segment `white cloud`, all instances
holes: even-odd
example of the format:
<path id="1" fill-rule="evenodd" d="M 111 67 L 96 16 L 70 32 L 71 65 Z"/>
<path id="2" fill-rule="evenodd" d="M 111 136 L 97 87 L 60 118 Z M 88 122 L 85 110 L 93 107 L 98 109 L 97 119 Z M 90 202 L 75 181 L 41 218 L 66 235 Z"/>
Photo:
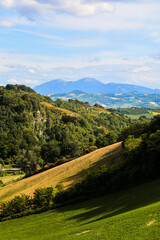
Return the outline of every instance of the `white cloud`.
<path id="1" fill-rule="evenodd" d="M 151 70 L 151 68 L 146 66 L 141 66 L 143 67 L 138 67 L 132 70 L 132 72 L 137 73 L 142 72 L 146 72 Z"/>
<path id="2" fill-rule="evenodd" d="M 32 80 L 25 80 L 25 83 L 31 85 L 37 85 L 38 84 L 38 80 L 34 80 L 30 79 Z"/>
<path id="3" fill-rule="evenodd" d="M 6 81 L 10 84 L 20 84 L 20 81 L 14 78 L 11 78 Z"/>
<path id="4" fill-rule="evenodd" d="M 34 69 L 28 69 L 28 72 L 32 74 L 35 74 L 36 73 Z"/>
<path id="5" fill-rule="evenodd" d="M 0 0 L 0 5 L 1 5 L 6 8 L 14 8 L 18 11 L 23 15 L 25 15 L 30 18 L 33 15 L 38 13 L 39 14 L 43 14 L 47 12 L 66 13 L 79 16 L 83 16 L 94 15 L 98 13 L 105 12 L 110 12 L 114 9 L 112 4 L 108 2 L 104 1 L 106 0 L 100 1 L 98 0 L 93 2 L 80 0 L 45 0 L 47 1 L 41 0 L 20 0 L 22 1 L 16 0 Z"/>
<path id="6" fill-rule="evenodd" d="M 138 1 L 100 0 L 0 0 L 0 5 L 7 9 L 16 9 L 22 16 L 14 20 L 15 24 L 20 24 L 29 25 L 31 21 L 34 26 L 37 25 L 60 28 L 63 29 L 90 30 L 108 31 L 111 30 L 125 30 L 146 29 L 150 29 L 150 31 L 156 31 L 159 27 L 160 16 L 159 12 L 160 6 L 160 2 L 152 1 L 144 1 L 136 0 Z M 27 17 L 26 21 L 23 16 Z M 157 23 L 155 26 L 155 21 Z"/>
<path id="7" fill-rule="evenodd" d="M 0 26 L 3 27 L 11 27 L 16 25 L 12 22 L 5 20 L 4 21 L 0 21 Z"/>

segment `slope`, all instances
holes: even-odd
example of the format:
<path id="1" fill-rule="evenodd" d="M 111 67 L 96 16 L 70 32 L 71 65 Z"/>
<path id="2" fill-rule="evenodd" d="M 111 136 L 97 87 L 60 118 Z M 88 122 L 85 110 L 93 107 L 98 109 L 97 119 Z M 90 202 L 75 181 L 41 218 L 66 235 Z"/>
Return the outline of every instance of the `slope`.
<path id="1" fill-rule="evenodd" d="M 16 195 L 21 193 L 22 194 L 32 194 L 35 189 L 42 187 L 50 186 L 54 186 L 58 184 L 58 183 L 62 183 L 65 189 L 73 186 L 77 182 L 84 178 L 88 170 L 99 164 L 105 164 L 110 165 L 115 164 L 121 160 L 121 143 L 118 143 L 102 148 L 76 159 L 54 168 L 22 180 L 13 184 L 9 185 L 5 187 L 0 190 L 0 201 L 4 201 L 10 199 Z"/>
<path id="2" fill-rule="evenodd" d="M 97 240 L 97 239 L 110 240 L 120 239 L 127 240 L 158 240 L 160 235 L 160 180 L 159 180 L 149 183 L 110 195 L 98 198 L 64 207 L 50 211 L 44 213 L 0 223 L 0 239 L 11 240 L 15 239 L 20 240 L 44 240 L 57 239 L 66 240 L 75 239 L 88 240 L 92 239 Z"/>

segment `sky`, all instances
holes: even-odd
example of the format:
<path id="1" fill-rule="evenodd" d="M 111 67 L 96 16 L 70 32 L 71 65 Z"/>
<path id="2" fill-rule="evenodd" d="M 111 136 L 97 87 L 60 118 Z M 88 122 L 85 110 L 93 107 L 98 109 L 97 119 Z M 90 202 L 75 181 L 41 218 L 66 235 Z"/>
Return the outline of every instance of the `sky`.
<path id="1" fill-rule="evenodd" d="M 32 87 L 54 79 L 72 80 L 73 81 L 87 77 L 93 77 L 105 83 L 109 82 L 134 84 L 154 88 L 160 88 L 160 0 L 51 0 L 0 0 L 0 85 L 13 84 L 24 84 Z"/>

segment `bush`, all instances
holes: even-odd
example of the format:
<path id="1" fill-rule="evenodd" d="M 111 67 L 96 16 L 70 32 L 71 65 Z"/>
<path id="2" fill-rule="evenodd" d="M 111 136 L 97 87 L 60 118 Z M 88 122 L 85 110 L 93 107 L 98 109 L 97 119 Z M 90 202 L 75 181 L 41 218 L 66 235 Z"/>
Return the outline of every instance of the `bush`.
<path id="1" fill-rule="evenodd" d="M 29 196 L 23 195 L 19 196 L 15 196 L 12 200 L 5 203 L 2 203 L 1 206 L 1 216 L 4 217 L 5 217 L 15 214 L 25 211 L 31 207 L 31 198 L 30 200 Z"/>
<path id="2" fill-rule="evenodd" d="M 53 192 L 54 188 L 52 187 L 46 187 L 44 188 L 39 188 L 35 190 L 34 194 L 33 203 L 35 208 L 40 208 L 45 206 L 49 206 L 53 201 Z"/>

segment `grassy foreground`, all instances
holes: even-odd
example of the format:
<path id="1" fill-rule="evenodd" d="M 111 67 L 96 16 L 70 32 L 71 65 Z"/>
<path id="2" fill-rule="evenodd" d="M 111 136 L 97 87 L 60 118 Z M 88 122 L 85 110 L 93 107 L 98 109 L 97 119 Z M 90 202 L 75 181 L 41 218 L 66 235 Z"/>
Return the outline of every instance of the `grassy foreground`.
<path id="1" fill-rule="evenodd" d="M 73 186 L 77 182 L 81 181 L 87 174 L 89 169 L 96 167 L 100 164 L 105 164 L 108 166 L 115 164 L 121 160 L 122 153 L 121 152 L 121 143 L 117 143 L 112 145 L 102 148 L 90 153 L 71 161 L 43 172 L 19 181 L 15 183 L 11 184 L 0 189 L 0 202 L 8 200 L 21 193 L 23 194 L 32 195 L 35 189 L 43 187 L 47 187 L 51 186 L 55 187 L 59 183 L 63 184 L 64 188 L 66 189 Z"/>
<path id="2" fill-rule="evenodd" d="M 101 197 L 64 207 L 44 213 L 0 223 L 0 239 L 11 240 L 55 240 L 68 240 L 73 239 L 98 240 L 116 240 L 120 239 L 125 240 L 158 240 L 160 235 L 160 180 L 158 180 L 153 182 L 149 183 L 110 195 Z"/>

